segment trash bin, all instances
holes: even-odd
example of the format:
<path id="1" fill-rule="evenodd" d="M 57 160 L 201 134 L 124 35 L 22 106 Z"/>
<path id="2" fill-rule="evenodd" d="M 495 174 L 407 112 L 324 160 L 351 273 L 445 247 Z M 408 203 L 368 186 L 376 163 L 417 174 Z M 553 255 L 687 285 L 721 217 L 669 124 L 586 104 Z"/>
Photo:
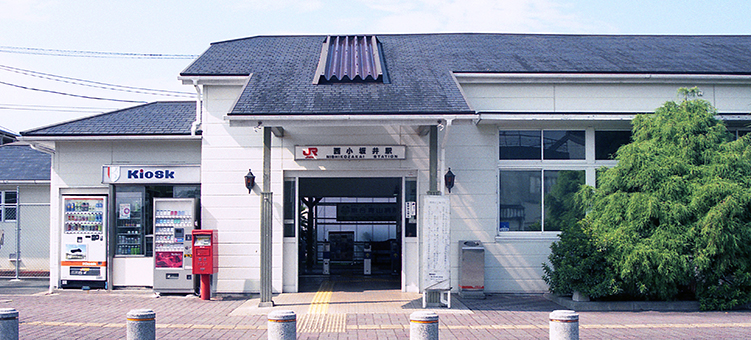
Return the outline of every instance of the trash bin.
<path id="1" fill-rule="evenodd" d="M 459 271 L 459 296 L 463 298 L 476 298 L 485 299 L 484 286 L 484 274 L 485 270 L 484 251 L 484 247 L 480 241 L 459 241 L 460 248 Z"/>

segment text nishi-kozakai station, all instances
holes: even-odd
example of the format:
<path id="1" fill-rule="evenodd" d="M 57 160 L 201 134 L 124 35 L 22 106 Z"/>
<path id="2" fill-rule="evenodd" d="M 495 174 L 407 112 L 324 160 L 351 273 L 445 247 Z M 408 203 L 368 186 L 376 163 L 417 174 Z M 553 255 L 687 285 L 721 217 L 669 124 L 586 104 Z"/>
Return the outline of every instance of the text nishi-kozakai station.
<path id="1" fill-rule="evenodd" d="M 613 153 L 630 139 L 631 120 L 638 114 L 652 112 L 666 101 L 677 100 L 677 89 L 697 87 L 732 132 L 743 135 L 751 122 L 751 36 L 655 36 L 482 34 L 412 34 L 355 36 L 260 36 L 214 43 L 179 74 L 179 81 L 197 92 L 197 101 L 156 102 L 23 132 L 21 140 L 55 151 L 52 156 L 50 226 L 50 287 L 151 287 L 158 292 L 193 292 L 196 286 L 191 241 L 199 242 L 193 229 L 211 231 L 217 259 L 209 283 L 214 294 L 299 292 L 315 278 L 325 277 L 339 285 L 365 280 L 408 292 L 546 293 L 542 267 L 561 228 L 552 222 L 562 212 L 547 206 L 548 196 L 574 184 L 596 185 L 597 168 L 614 166 Z"/>

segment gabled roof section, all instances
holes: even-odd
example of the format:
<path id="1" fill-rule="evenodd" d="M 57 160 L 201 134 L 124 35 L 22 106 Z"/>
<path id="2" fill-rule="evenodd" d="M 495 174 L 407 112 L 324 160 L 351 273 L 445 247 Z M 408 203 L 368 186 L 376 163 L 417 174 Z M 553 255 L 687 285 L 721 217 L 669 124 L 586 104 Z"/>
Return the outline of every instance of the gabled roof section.
<path id="1" fill-rule="evenodd" d="M 51 169 L 51 155 L 32 149 L 30 146 L 13 143 L 0 146 L 0 177 L 0 181 L 49 181 Z"/>
<path id="2" fill-rule="evenodd" d="M 190 135 L 190 129 L 196 115 L 196 101 L 176 101 L 174 102 L 155 102 L 88 117 L 72 121 L 21 132 L 23 137 L 69 136 L 120 136 L 143 135 Z"/>
<path id="3" fill-rule="evenodd" d="M 7 131 L 0 128 L 0 145 L 14 142 L 16 141 L 18 136 L 17 134 L 10 131 Z"/>
<path id="4" fill-rule="evenodd" d="M 323 44 L 314 80 L 315 84 L 344 82 L 384 82 L 384 73 L 377 38 L 373 36 L 327 36 Z"/>
<path id="5" fill-rule="evenodd" d="M 667 74 L 690 75 L 751 75 L 751 36 L 697 36 L 490 34 L 458 33 L 454 34 L 412 34 L 378 35 L 379 50 L 388 72 L 389 84 L 375 83 L 329 84 L 325 86 L 313 84 L 310 78 L 317 73 L 324 36 L 262 36 L 215 43 L 183 72 L 183 76 L 209 76 L 252 75 L 229 116 L 353 115 L 391 114 L 404 115 L 433 114 L 473 114 L 453 75 L 457 73 L 578 74 Z"/>

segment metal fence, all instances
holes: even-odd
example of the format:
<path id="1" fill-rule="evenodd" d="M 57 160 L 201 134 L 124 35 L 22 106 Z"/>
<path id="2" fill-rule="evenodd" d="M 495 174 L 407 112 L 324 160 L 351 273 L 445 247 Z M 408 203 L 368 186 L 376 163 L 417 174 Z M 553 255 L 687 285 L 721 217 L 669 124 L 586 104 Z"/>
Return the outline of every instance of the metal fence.
<path id="1" fill-rule="evenodd" d="M 50 267 L 50 226 L 50 203 L 21 203 L 17 205 L 16 220 L 0 222 L 0 231 L 3 235 L 3 239 L 0 245 L 0 278 L 40 278 L 49 277 Z"/>

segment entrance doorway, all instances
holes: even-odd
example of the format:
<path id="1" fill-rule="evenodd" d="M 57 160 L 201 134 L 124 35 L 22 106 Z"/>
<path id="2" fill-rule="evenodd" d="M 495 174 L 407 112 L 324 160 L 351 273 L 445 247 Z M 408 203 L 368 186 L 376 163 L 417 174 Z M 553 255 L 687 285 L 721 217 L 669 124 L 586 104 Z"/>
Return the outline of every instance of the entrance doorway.
<path id="1" fill-rule="evenodd" d="M 348 286 L 360 289 L 399 289 L 401 284 L 402 206 L 402 178 L 299 178 L 299 184 L 298 236 L 299 291 L 316 291 L 322 281 L 333 281 L 338 289 L 346 290 Z"/>

